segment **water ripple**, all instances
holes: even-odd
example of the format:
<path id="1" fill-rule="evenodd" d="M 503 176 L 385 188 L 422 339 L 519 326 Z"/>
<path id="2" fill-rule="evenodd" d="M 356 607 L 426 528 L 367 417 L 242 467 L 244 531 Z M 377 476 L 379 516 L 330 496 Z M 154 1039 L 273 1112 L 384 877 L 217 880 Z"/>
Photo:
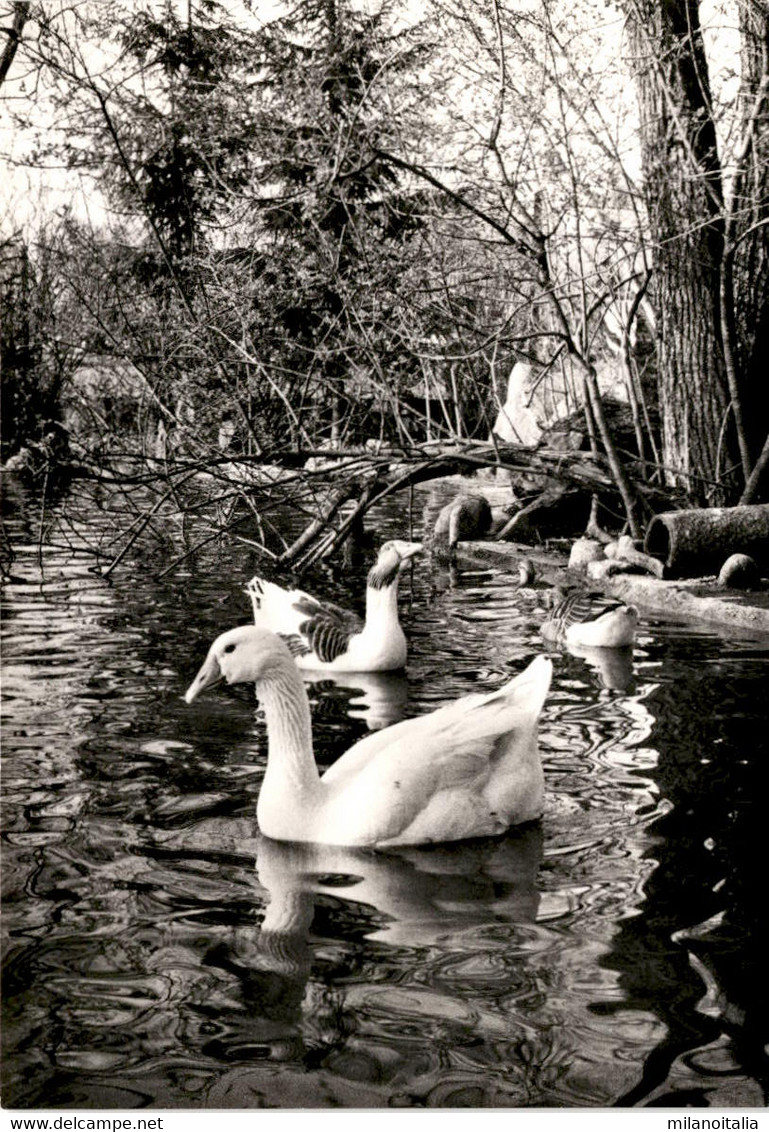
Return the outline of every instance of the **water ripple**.
<path id="1" fill-rule="evenodd" d="M 21 540 L 4 598 L 3 864 L 5 895 L 4 1062 L 6 1102 L 21 1107 L 374 1107 L 601 1106 L 617 1104 L 758 1104 L 767 1014 L 762 997 L 766 944 L 760 888 L 749 877 L 764 844 L 757 806 L 765 791 L 768 650 L 678 625 L 644 621 L 635 653 L 611 671 L 586 658 L 553 652 L 556 678 L 542 718 L 541 746 L 548 791 L 543 822 L 495 841 L 384 854 L 304 850 L 268 843 L 257 834 L 254 806 L 266 759 L 264 726 L 249 689 L 227 689 L 187 707 L 181 697 L 213 635 L 249 618 L 240 588 L 256 565 L 245 547 L 230 548 L 223 579 L 220 547 L 189 561 L 183 577 L 154 581 L 139 564 L 107 583 L 65 551 L 39 549 Z M 309 681 L 318 760 L 326 766 L 366 731 L 430 709 L 466 692 L 494 688 L 544 649 L 537 630 L 544 613 L 537 591 L 520 591 L 505 573 L 430 572 L 422 565 L 405 580 L 402 603 L 412 646 L 408 674 L 386 679 Z M 321 574 L 306 585 L 348 605 L 360 602 L 362 579 Z M 383 516 L 383 535 L 400 534 L 396 510 Z M 424 494 L 426 513 L 434 513 L 441 497 Z"/>

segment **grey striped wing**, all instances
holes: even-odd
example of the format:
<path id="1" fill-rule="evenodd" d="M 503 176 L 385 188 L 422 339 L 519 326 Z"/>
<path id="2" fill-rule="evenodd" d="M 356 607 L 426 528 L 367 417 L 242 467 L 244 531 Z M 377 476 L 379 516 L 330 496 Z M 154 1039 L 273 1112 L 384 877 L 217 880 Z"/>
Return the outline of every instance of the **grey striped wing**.
<path id="1" fill-rule="evenodd" d="M 604 614 L 623 607 L 623 602 L 598 592 L 585 592 L 575 591 L 568 594 L 555 607 L 552 614 L 552 620 L 557 621 L 561 624 L 564 630 L 573 625 L 596 621 Z"/>
<path id="2" fill-rule="evenodd" d="M 299 625 L 299 633 L 306 645 L 305 653 L 314 652 L 321 662 L 330 663 L 347 650 L 351 637 L 360 632 L 363 626 L 358 616 L 332 604 L 326 605 L 304 595 L 294 606 L 298 613 L 308 615 Z"/>

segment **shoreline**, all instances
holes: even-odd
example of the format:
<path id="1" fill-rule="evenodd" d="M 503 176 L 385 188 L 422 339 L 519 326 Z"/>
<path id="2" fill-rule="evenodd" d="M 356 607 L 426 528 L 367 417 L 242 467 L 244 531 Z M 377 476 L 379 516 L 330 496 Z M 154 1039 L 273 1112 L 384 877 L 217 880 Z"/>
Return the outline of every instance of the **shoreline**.
<path id="1" fill-rule="evenodd" d="M 749 590 L 727 589 L 719 585 L 715 577 L 668 580 L 654 578 L 647 574 L 621 573 L 597 580 L 586 577 L 582 571 L 569 569 L 565 555 L 520 543 L 474 541 L 459 543 L 457 547 L 457 563 L 472 568 L 495 566 L 515 570 L 522 559 L 530 561 L 537 571 L 538 577 L 551 584 L 578 584 L 607 593 L 625 602 L 637 605 L 641 613 L 709 624 L 731 630 L 737 635 L 769 636 L 769 587 L 765 584 L 759 589 Z"/>

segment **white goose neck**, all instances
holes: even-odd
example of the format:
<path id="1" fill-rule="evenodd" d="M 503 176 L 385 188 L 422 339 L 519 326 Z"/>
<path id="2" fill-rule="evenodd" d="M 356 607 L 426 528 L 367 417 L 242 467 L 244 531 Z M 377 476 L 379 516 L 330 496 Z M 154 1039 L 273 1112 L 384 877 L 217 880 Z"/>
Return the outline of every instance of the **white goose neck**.
<path id="1" fill-rule="evenodd" d="M 274 778 L 278 777 L 298 790 L 315 787 L 320 781 L 313 750 L 310 708 L 302 680 L 292 661 L 287 659 L 285 663 L 276 666 L 257 682 L 257 691 L 259 700 L 265 713 L 268 735 L 268 763 L 266 777 Z"/>
<path id="2" fill-rule="evenodd" d="M 380 588 L 376 588 L 369 585 L 366 592 L 366 627 L 369 628 L 382 620 L 389 621 L 395 616 L 397 619 L 398 599 L 398 575 L 396 574 L 394 581 L 388 585 Z"/>
<path id="3" fill-rule="evenodd" d="M 293 938 L 301 943 L 305 938 L 305 932 L 309 929 L 314 913 L 314 900 L 307 892 L 288 889 L 284 891 L 276 888 L 269 890 L 269 898 L 262 925 L 262 933 L 268 933 L 275 939 L 291 940 Z"/>

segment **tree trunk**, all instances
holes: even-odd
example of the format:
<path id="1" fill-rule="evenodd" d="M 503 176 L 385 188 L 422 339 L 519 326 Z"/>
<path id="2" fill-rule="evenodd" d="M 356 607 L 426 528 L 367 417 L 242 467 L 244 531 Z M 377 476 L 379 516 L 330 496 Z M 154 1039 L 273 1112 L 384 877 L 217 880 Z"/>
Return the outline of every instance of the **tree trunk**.
<path id="1" fill-rule="evenodd" d="M 734 300 L 737 357 L 741 378 L 741 389 L 748 444 L 752 461 L 757 460 L 767 438 L 766 389 L 766 360 L 769 355 L 769 11 L 763 0 L 745 0 L 740 5 L 741 54 L 741 81 L 740 100 L 744 150 L 743 168 L 737 180 L 732 208 L 735 217 Z M 753 500 L 769 498 L 769 482 L 754 487 Z"/>
<path id="2" fill-rule="evenodd" d="M 684 488 L 694 502 L 722 502 L 726 498 L 730 471 L 735 462 L 733 430 L 726 425 L 729 401 L 720 332 L 719 301 L 720 268 L 723 249 L 723 207 L 721 173 L 710 106 L 707 71 L 696 0 L 625 0 L 628 32 L 638 94 L 647 203 L 654 253 L 654 288 L 658 319 L 659 390 L 665 463 L 669 481 Z"/>
<path id="3" fill-rule="evenodd" d="M 25 0 L 18 0 L 12 5 L 13 15 L 13 20 L 10 28 L 3 28 L 5 42 L 0 57 L 0 86 L 4 82 L 16 55 L 24 27 L 29 17 L 31 4 Z"/>

